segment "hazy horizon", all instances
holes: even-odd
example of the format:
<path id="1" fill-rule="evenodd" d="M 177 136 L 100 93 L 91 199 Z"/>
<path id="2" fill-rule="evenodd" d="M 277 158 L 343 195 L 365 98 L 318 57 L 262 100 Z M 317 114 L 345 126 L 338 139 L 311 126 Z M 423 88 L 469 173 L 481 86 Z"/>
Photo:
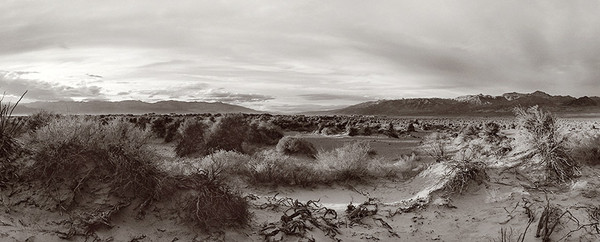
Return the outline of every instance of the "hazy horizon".
<path id="1" fill-rule="evenodd" d="M 452 98 L 464 95 L 487 94 L 496 96 L 508 92 L 530 93 L 539 90 L 553 95 L 596 96 L 600 95 L 600 46 L 596 43 L 600 32 L 600 1 L 381 1 L 376 3 L 360 1 L 181 1 L 170 3 L 158 1 L 104 1 L 100 2 L 42 1 L 8 1 L 0 6 L 4 14 L 0 18 L 0 91 L 13 98 L 28 90 L 25 102 L 75 100 L 139 100 L 150 103 L 165 100 L 223 102 L 263 111 L 280 112 L 296 112 L 334 109 L 372 100 L 429 97 Z"/>

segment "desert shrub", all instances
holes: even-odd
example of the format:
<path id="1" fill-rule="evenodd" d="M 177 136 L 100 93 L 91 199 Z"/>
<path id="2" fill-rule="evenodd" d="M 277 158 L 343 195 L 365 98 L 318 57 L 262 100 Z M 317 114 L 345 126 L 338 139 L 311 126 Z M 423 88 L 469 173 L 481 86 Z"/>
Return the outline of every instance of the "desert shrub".
<path id="1" fill-rule="evenodd" d="M 181 139 L 179 139 L 175 149 L 176 154 L 180 157 L 190 156 L 195 155 L 205 155 L 206 151 L 205 137 L 207 128 L 205 124 L 197 120 L 188 120 L 181 126 Z"/>
<path id="2" fill-rule="evenodd" d="M 167 144 L 168 143 L 172 141 L 176 138 L 178 134 L 178 130 L 182 122 L 181 120 L 176 120 L 166 125 L 165 132 L 164 140 Z"/>
<path id="3" fill-rule="evenodd" d="M 565 143 L 566 139 L 560 134 L 558 125 L 555 118 L 551 113 L 540 110 L 537 106 L 526 109 L 519 108 L 515 109 L 516 119 L 518 124 L 519 130 L 516 140 L 516 144 L 520 149 L 532 152 L 530 156 L 539 158 L 539 163 L 545 167 L 547 177 L 551 179 L 555 179 L 563 182 L 572 179 L 578 172 L 578 165 L 569 154 Z"/>
<path id="4" fill-rule="evenodd" d="M 246 139 L 248 130 L 248 124 L 242 115 L 238 114 L 226 114 L 215 123 L 214 123 L 210 133 L 206 138 L 206 154 L 209 154 L 215 151 L 220 150 L 231 151 L 244 152 L 242 145 Z"/>
<path id="5" fill-rule="evenodd" d="M 315 158 L 317 151 L 313 144 L 303 139 L 298 137 L 286 136 L 280 140 L 277 144 L 276 149 L 280 153 L 288 155 L 305 155 L 311 158 Z"/>
<path id="6" fill-rule="evenodd" d="M 49 185 L 61 186 L 67 184 L 79 187 L 83 184 L 72 184 L 76 181 L 101 181 L 108 180 L 111 190 L 120 196 L 131 196 L 152 199 L 154 195 L 154 188 L 158 181 L 159 172 L 154 163 L 153 153 L 146 146 L 149 134 L 128 123 L 115 121 L 102 125 L 96 122 L 75 117 L 70 118 L 56 119 L 28 136 L 26 141 L 33 154 L 34 163 L 27 168 L 27 176 L 32 179 L 40 180 Z"/>
<path id="7" fill-rule="evenodd" d="M 423 142 L 420 148 L 424 153 L 433 158 L 438 162 L 448 160 L 450 156 L 448 149 L 448 137 L 444 134 L 439 133 L 435 132 L 425 137 Z"/>
<path id="8" fill-rule="evenodd" d="M 276 145 L 278 142 L 284 135 L 280 128 L 271 123 L 255 121 L 250 123 L 247 134 L 248 134 L 246 141 L 251 144 L 266 145 Z"/>
<path id="9" fill-rule="evenodd" d="M 406 132 L 414 132 L 416 131 L 413 123 L 412 122 L 408 124 Z"/>
<path id="10" fill-rule="evenodd" d="M 484 125 L 483 131 L 486 136 L 497 136 L 499 131 L 500 131 L 500 125 L 494 122 L 489 122 Z"/>
<path id="11" fill-rule="evenodd" d="M 575 145 L 572 149 L 573 158 L 577 160 L 582 163 L 594 166 L 596 165 L 600 165 L 600 135 L 596 135 L 593 137 L 587 138 Z"/>
<path id="12" fill-rule="evenodd" d="M 318 184 L 328 183 L 329 176 L 325 174 L 324 170 L 315 169 L 315 165 L 303 159 L 287 156 L 277 152 L 269 151 L 264 151 L 257 154 L 248 164 L 248 174 L 251 183 L 257 183 L 283 185 L 291 185 L 310 186 Z"/>
<path id="13" fill-rule="evenodd" d="M 461 195 L 465 190 L 471 183 L 476 182 L 480 184 L 484 181 L 488 180 L 488 176 L 486 170 L 486 166 L 483 162 L 468 160 L 451 160 L 446 163 L 449 167 L 452 175 L 444 188 L 447 192 L 453 193 L 457 192 Z"/>
<path id="14" fill-rule="evenodd" d="M 35 113 L 29 116 L 26 123 L 26 129 L 30 131 L 34 131 L 48 124 L 54 119 L 59 117 L 59 115 L 53 113 L 45 110 L 41 110 L 41 111 Z"/>
<path id="15" fill-rule="evenodd" d="M 161 116 L 152 121 L 150 128 L 153 133 L 159 138 L 164 138 L 166 134 L 167 130 L 167 126 L 172 120 L 170 117 L 166 116 Z"/>
<path id="16" fill-rule="evenodd" d="M 226 176 L 237 175 L 244 175 L 247 173 L 246 169 L 246 165 L 251 158 L 247 155 L 243 154 L 233 151 L 228 151 L 220 150 L 213 153 L 202 158 L 200 162 L 200 169 L 204 171 L 210 179 L 216 179 L 220 177 Z"/>
<path id="17" fill-rule="evenodd" d="M 363 180 L 371 176 L 369 169 L 369 164 L 374 161 L 370 154 L 372 149 L 367 141 L 358 141 L 357 142 L 347 143 L 343 146 L 334 150 L 330 151 L 319 152 L 316 157 L 317 161 L 322 168 L 328 169 L 333 171 L 336 180 L 340 181 L 345 180 Z"/>
<path id="18" fill-rule="evenodd" d="M 224 227 L 236 227 L 245 225 L 249 222 L 251 215 L 248 201 L 237 192 L 234 191 L 228 186 L 217 179 L 212 179 L 201 173 L 197 173 L 189 176 L 175 176 L 170 179 L 170 183 L 164 188 L 168 188 L 167 192 L 172 196 L 174 188 L 179 191 L 175 194 L 180 194 L 178 203 L 182 207 L 178 208 L 178 215 L 187 222 L 195 225 L 204 230 L 208 230 L 212 228 L 221 229 Z"/>
<path id="19" fill-rule="evenodd" d="M 9 103 L 7 104 L 2 103 L 4 97 L 0 98 L 0 187 L 4 186 L 5 183 L 16 177 L 17 165 L 14 161 L 20 152 L 21 148 L 20 144 L 17 142 L 16 138 L 23 124 L 21 119 L 16 119 L 11 115 L 25 94 L 25 92 L 18 101 L 14 104 Z"/>

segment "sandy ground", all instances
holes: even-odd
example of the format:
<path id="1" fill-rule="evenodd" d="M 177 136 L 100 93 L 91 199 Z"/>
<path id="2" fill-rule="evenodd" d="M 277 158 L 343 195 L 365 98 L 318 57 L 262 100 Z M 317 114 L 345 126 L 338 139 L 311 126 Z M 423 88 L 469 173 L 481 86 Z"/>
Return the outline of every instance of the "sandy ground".
<path id="1" fill-rule="evenodd" d="M 154 204 L 143 217 L 138 216 L 134 203 L 117 214 L 92 236 L 74 235 L 70 241 L 301 241 L 393 241 L 500 241 L 501 229 L 505 229 L 510 241 L 515 241 L 528 225 L 528 210 L 533 212 L 535 219 L 526 232 L 525 241 L 543 241 L 535 237 L 538 221 L 547 202 L 570 214 L 563 217 L 551 237 L 552 241 L 600 241 L 600 237 L 592 227 L 583 225 L 591 223 L 586 208 L 599 205 L 600 169 L 584 169 L 581 177 L 561 188 L 534 188 L 522 175 L 522 171 L 506 170 L 500 167 L 488 171 L 489 181 L 471 185 L 463 194 L 449 194 L 443 191 L 432 192 L 429 205 L 418 206 L 402 211 L 403 205 L 394 203 L 416 196 L 427 185 L 417 177 L 409 180 L 383 180 L 371 181 L 366 184 L 344 184 L 311 188 L 275 187 L 254 187 L 236 184 L 237 188 L 251 201 L 252 222 L 245 228 L 202 231 L 184 224 L 170 209 L 161 204 Z M 0 241 L 64 241 L 74 225 L 71 217 L 78 212 L 64 213 L 46 208 L 35 191 L 30 187 L 19 187 L 18 190 L 6 189 L 0 191 Z M 309 201 L 316 201 L 315 208 L 327 207 L 336 211 L 337 217 L 331 219 L 340 230 L 333 235 L 307 223 L 310 229 L 303 236 L 278 233 L 272 236 L 264 235 L 281 224 L 283 214 L 290 216 L 293 212 L 285 201 L 296 201 L 305 204 Z M 351 219 L 345 211 L 349 204 L 357 205 L 369 200 L 376 205 L 377 212 L 357 219 Z M 169 153 L 169 146 L 159 146 L 163 153 Z"/>

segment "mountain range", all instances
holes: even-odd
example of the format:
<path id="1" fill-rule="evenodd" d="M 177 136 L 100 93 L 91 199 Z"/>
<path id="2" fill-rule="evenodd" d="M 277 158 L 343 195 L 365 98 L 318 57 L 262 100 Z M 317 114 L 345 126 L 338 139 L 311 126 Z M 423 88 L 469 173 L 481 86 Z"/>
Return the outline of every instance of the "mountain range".
<path id="1" fill-rule="evenodd" d="M 544 109 L 555 113 L 568 115 L 589 114 L 600 116 L 600 97 L 594 96 L 590 97 L 586 96 L 577 98 L 570 96 L 551 95 L 541 91 L 530 93 L 520 93 L 512 92 L 497 96 L 479 94 L 462 96 L 455 98 L 419 98 L 388 100 L 382 100 L 366 102 L 335 110 L 307 112 L 301 114 L 316 115 L 374 115 L 397 116 L 434 116 L 438 115 L 455 116 L 499 116 L 512 114 L 515 107 L 528 107 L 537 105 Z M 104 101 L 89 101 L 85 102 L 67 101 L 45 102 L 22 103 L 15 109 L 15 114 L 23 115 L 45 110 L 56 113 L 69 114 L 141 114 L 152 113 L 161 114 L 176 113 L 180 114 L 197 113 L 264 113 L 259 111 L 237 105 L 218 102 L 213 103 L 205 102 L 164 101 L 153 103 L 138 101 L 120 101 L 116 102 Z"/>
<path id="2" fill-rule="evenodd" d="M 366 102 L 340 109 L 311 113 L 318 114 L 363 115 L 411 116 L 446 115 L 459 116 L 463 115 L 486 116 L 498 116 L 512 114 L 515 107 L 528 107 L 537 105 L 544 109 L 555 113 L 568 115 L 585 114 L 600 114 L 600 97 L 595 96 L 591 97 L 586 96 L 577 98 L 570 96 L 554 96 L 541 91 L 537 91 L 532 93 L 515 93 L 517 92 L 506 93 L 500 96 L 482 95 L 484 94 L 462 96 L 450 99 L 438 98 L 420 98 L 389 100 L 383 100 Z"/>
<path id="3" fill-rule="evenodd" d="M 141 101 L 121 101 L 117 102 L 101 101 L 89 101 L 85 102 L 65 101 L 57 102 L 44 102 L 22 103 L 17 106 L 14 113 L 22 115 L 29 114 L 44 110 L 56 113 L 67 114 L 141 114 L 152 113 L 161 114 L 176 113 L 180 114 L 195 113 L 261 113 L 258 111 L 241 106 L 217 102 L 213 103 L 205 102 L 162 101 L 154 103 L 149 103 Z"/>

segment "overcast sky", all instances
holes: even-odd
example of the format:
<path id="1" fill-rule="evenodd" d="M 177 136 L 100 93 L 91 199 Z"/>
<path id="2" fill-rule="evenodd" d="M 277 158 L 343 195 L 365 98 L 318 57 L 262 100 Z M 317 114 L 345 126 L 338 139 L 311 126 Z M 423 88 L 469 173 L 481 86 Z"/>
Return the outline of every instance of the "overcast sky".
<path id="1" fill-rule="evenodd" d="M 541 90 L 553 94 L 580 96 L 600 94 L 600 1 L 549 0 L 531 1 L 514 0 L 468 1 L 366 1 L 362 0 L 268 1 L 147 1 L 42 1 L 4 0 L 0 7 L 0 90 L 9 95 L 16 95 L 28 90 L 27 101 L 84 100 L 157 100 L 220 101 L 268 111 L 303 111 L 335 108 L 371 100 L 419 97 L 451 97 L 479 93 L 499 95 L 505 92 L 530 92 Z"/>

